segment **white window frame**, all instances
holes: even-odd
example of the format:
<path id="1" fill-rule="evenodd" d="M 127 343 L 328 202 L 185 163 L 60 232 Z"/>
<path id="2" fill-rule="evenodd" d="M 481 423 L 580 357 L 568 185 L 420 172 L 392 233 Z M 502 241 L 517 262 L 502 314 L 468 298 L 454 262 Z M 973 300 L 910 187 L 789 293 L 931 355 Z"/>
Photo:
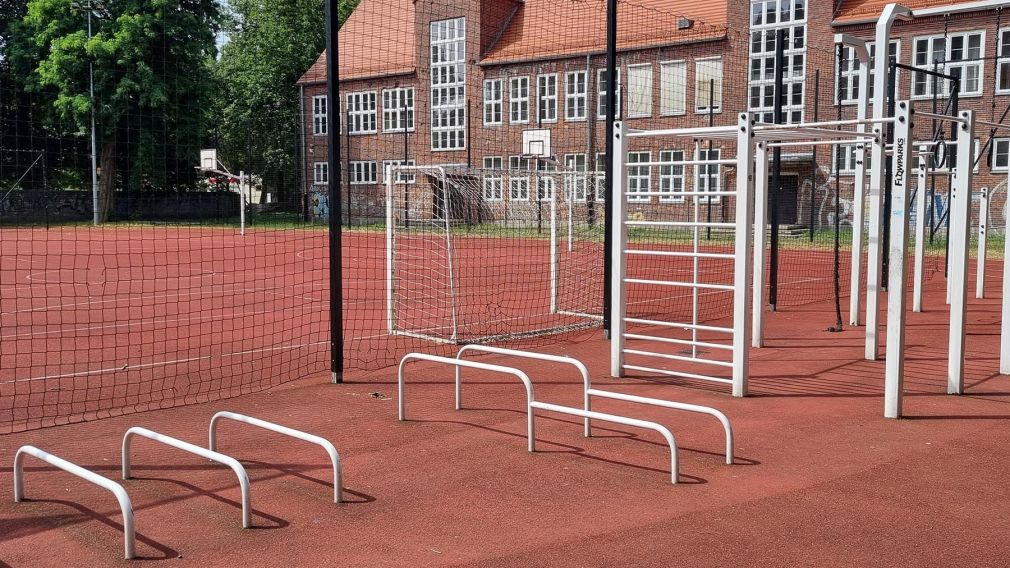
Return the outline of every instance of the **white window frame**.
<path id="1" fill-rule="evenodd" d="M 509 124 L 527 124 L 529 121 L 529 76 L 514 76 L 509 78 Z"/>
<path id="2" fill-rule="evenodd" d="M 1004 27 L 999 30 L 996 39 L 996 45 L 997 67 L 995 83 L 995 94 L 1010 94 L 1010 27 Z M 1007 88 L 1001 88 L 1000 85 L 1006 76 Z M 1004 36 L 1007 36 L 1006 42 L 1003 41 Z"/>
<path id="3" fill-rule="evenodd" d="M 565 119 L 568 121 L 583 121 L 587 120 L 588 112 L 588 80 L 586 71 L 574 71 L 566 73 L 565 92 Z M 581 85 L 581 91 L 578 89 Z"/>
<path id="4" fill-rule="evenodd" d="M 746 100 L 749 109 L 757 114 L 759 122 L 772 122 L 774 99 L 775 36 L 779 29 L 785 28 L 787 45 L 785 51 L 786 67 L 784 74 L 785 103 L 783 107 L 783 118 L 785 123 L 797 123 L 803 120 L 807 93 L 805 87 L 809 30 L 808 21 L 810 0 L 751 0 L 750 33 L 748 40 L 748 78 Z M 802 47 L 796 48 L 797 33 L 802 35 Z M 755 89 L 758 93 L 758 104 L 754 104 L 753 98 Z M 761 46 L 762 50 L 755 52 L 755 45 Z M 798 13 L 797 7 L 802 7 L 802 13 Z M 798 91 L 800 101 L 795 101 Z M 770 94 L 771 101 L 766 100 Z"/>
<path id="5" fill-rule="evenodd" d="M 328 132 L 328 99 L 327 95 L 317 95 L 312 97 L 313 136 L 325 136 Z"/>
<path id="6" fill-rule="evenodd" d="M 587 156 L 585 153 L 572 153 L 564 155 L 565 177 L 565 199 L 570 202 L 586 202 L 588 189 Z"/>
<path id="7" fill-rule="evenodd" d="M 839 81 L 835 81 L 834 97 L 835 104 L 848 105 L 856 105 L 859 100 L 861 87 L 858 83 L 859 77 L 859 63 L 853 48 L 849 46 L 844 46 L 844 60 L 840 62 L 836 60 L 835 64 L 836 76 L 847 81 L 847 97 L 841 98 L 841 85 Z M 872 99 L 876 73 L 875 69 L 876 45 L 872 40 L 866 44 L 870 55 L 869 72 L 869 80 L 870 98 Z M 896 60 L 900 61 L 901 47 L 901 39 L 895 39 L 890 41 L 889 47 L 893 47 Z M 896 81 L 900 82 L 900 71 L 896 71 Z M 845 64 L 839 71 L 839 67 L 844 63 Z M 892 56 L 889 51 L 888 57 Z"/>
<path id="8" fill-rule="evenodd" d="M 989 169 L 993 172 L 1006 172 L 1010 171 L 1010 138 L 993 138 L 993 154 L 992 163 Z M 998 165 L 1000 158 L 1000 146 L 1004 147 L 1006 151 L 1004 155 L 1006 164 L 1002 165 Z"/>
<path id="9" fill-rule="evenodd" d="M 467 149 L 466 78 L 466 18 L 452 18 L 444 20 L 434 21 L 429 23 L 430 61 L 430 145 L 432 151 L 457 151 Z"/>
<path id="10" fill-rule="evenodd" d="M 606 117 L 606 94 L 604 84 L 604 76 L 606 72 L 606 68 L 597 69 L 597 118 L 603 121 Z M 617 81 L 617 87 L 616 94 L 617 96 L 615 117 L 619 119 L 622 115 L 621 110 L 622 88 L 621 81 L 622 76 L 620 67 L 616 69 Z"/>
<path id="11" fill-rule="evenodd" d="M 313 185 L 329 185 L 328 166 L 329 166 L 328 162 L 313 162 Z"/>
<path id="12" fill-rule="evenodd" d="M 660 203 L 683 203 L 685 199 L 684 193 L 686 186 L 685 165 L 670 165 L 660 166 L 659 177 L 659 192 L 663 194 L 659 198 Z M 684 150 L 671 149 L 660 151 L 659 161 L 668 163 L 685 161 L 686 154 Z M 679 190 L 677 187 L 679 181 Z"/>
<path id="13" fill-rule="evenodd" d="M 651 201 L 651 195 L 637 195 L 640 193 L 651 193 L 652 166 L 635 166 L 634 163 L 646 163 L 651 162 L 651 151 L 636 151 L 628 153 L 628 186 L 626 195 L 628 203 L 647 203 Z"/>
<path id="14" fill-rule="evenodd" d="M 398 87 L 383 89 L 383 132 L 415 132 L 415 113 L 416 95 L 414 87 Z M 407 105 L 402 104 L 406 99 Z"/>
<path id="15" fill-rule="evenodd" d="M 503 166 L 503 158 L 499 156 L 489 156 L 483 158 L 482 193 L 484 201 L 491 202 L 499 202 L 504 200 L 504 177 L 502 172 Z"/>
<path id="16" fill-rule="evenodd" d="M 653 63 L 627 65 L 628 93 L 628 118 L 644 118 L 652 116 L 653 108 Z M 635 73 L 642 72 L 641 80 L 636 80 Z M 641 109 L 636 112 L 636 103 L 642 105 Z"/>
<path id="17" fill-rule="evenodd" d="M 857 157 L 858 153 L 856 144 L 837 145 L 833 146 L 832 166 L 835 176 L 852 176 L 855 174 L 857 165 Z"/>
<path id="18" fill-rule="evenodd" d="M 509 156 L 509 201 L 530 201 L 529 182 L 530 180 L 528 175 L 518 175 L 513 172 L 528 171 L 529 167 L 529 159 L 518 156 Z"/>
<path id="19" fill-rule="evenodd" d="M 959 94 L 959 99 L 981 97 L 985 90 L 984 84 L 985 78 L 985 65 L 986 29 L 954 32 L 945 34 L 916 36 L 912 38 L 912 51 L 911 56 L 912 64 L 932 70 L 934 61 L 930 58 L 925 65 L 920 64 L 918 53 L 919 43 L 923 41 L 927 42 L 927 57 L 931 56 L 936 49 L 934 43 L 938 39 L 945 40 L 944 60 L 937 65 L 937 71 L 949 75 L 952 68 L 961 68 L 961 90 Z M 980 39 L 979 46 L 979 58 L 950 61 L 953 39 L 962 36 L 965 43 L 963 50 L 968 51 L 967 43 L 972 35 L 978 35 Z M 913 73 L 912 78 L 911 91 L 913 100 L 932 99 L 934 81 L 939 79 L 927 74 Z M 978 91 L 968 91 L 965 78 L 969 67 L 978 67 Z M 940 78 L 941 82 L 936 94 L 938 98 L 945 99 L 949 97 L 949 89 L 944 80 Z M 916 94 L 919 83 L 923 85 L 924 90 L 922 94 Z"/>
<path id="20" fill-rule="evenodd" d="M 395 160 L 384 160 L 382 171 L 384 177 L 388 167 L 405 165 L 408 166 L 416 166 L 416 161 L 413 159 L 408 159 L 405 164 L 403 160 L 393 159 Z M 394 185 L 415 184 L 416 182 L 416 173 L 400 173 L 399 179 L 394 181 Z"/>
<path id="21" fill-rule="evenodd" d="M 347 94 L 348 123 L 349 133 L 353 135 L 364 135 L 377 133 L 377 91 L 361 91 Z"/>
<path id="22" fill-rule="evenodd" d="M 695 58 L 695 113 L 709 115 L 709 90 L 713 85 L 709 82 L 715 78 L 714 93 L 714 107 L 711 111 L 712 114 L 722 114 L 724 93 L 725 67 L 721 56 Z M 719 65 L 718 77 L 709 77 L 703 80 L 701 70 L 716 61 Z"/>
<path id="23" fill-rule="evenodd" d="M 687 114 L 688 64 L 687 60 L 660 61 L 660 93 L 659 112 L 660 116 L 681 116 Z"/>
<path id="24" fill-rule="evenodd" d="M 348 165 L 349 167 L 349 185 L 370 185 L 378 183 L 377 174 L 377 163 L 374 161 L 350 161 Z"/>
<path id="25" fill-rule="evenodd" d="M 543 74 L 537 76 L 537 93 L 538 119 L 544 123 L 556 123 L 558 119 L 558 74 Z"/>
<path id="26" fill-rule="evenodd" d="M 694 192 L 722 192 L 721 168 L 721 164 L 713 164 L 711 165 L 698 165 L 694 166 Z M 706 160 L 721 160 L 721 148 L 716 147 L 709 150 L 707 146 L 699 147 L 695 149 L 695 161 Z M 698 195 L 697 198 L 701 203 L 719 203 L 721 195 L 710 196 L 702 195 Z M 714 187 L 708 187 L 708 183 L 710 179 L 714 182 Z M 709 168 L 714 168 L 714 173 L 709 171 Z"/>
<path id="27" fill-rule="evenodd" d="M 500 78 L 485 80 L 483 84 L 483 102 L 484 106 L 483 117 L 483 123 L 486 125 L 501 125 L 503 122 L 503 103 L 504 99 L 503 86 L 503 80 Z"/>
<path id="28" fill-rule="evenodd" d="M 606 152 L 598 152 L 596 155 L 597 173 L 596 178 L 596 201 L 605 202 L 605 170 Z"/>

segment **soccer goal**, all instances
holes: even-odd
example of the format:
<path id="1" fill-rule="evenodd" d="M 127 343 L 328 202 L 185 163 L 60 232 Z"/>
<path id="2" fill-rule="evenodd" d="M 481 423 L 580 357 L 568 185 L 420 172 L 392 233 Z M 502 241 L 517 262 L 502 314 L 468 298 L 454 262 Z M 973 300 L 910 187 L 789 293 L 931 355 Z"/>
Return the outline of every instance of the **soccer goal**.
<path id="1" fill-rule="evenodd" d="M 385 172 L 387 198 L 386 237 L 386 275 L 387 323 L 390 334 L 411 336 L 444 343 L 490 343 L 577 330 L 599 325 L 602 316 L 604 205 L 600 188 L 602 177 L 598 173 L 535 169 L 553 167 L 540 157 L 521 158 L 514 169 L 425 166 L 389 166 Z"/>

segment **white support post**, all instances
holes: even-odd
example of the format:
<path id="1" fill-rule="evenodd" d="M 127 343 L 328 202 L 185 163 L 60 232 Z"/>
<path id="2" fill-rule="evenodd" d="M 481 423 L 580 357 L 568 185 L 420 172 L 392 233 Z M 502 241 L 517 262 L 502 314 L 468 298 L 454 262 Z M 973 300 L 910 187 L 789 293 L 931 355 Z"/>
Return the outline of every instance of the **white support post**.
<path id="1" fill-rule="evenodd" d="M 553 178 L 548 177 L 545 181 L 549 181 L 551 190 L 550 211 L 550 313 L 555 314 L 558 310 L 558 294 L 559 290 L 558 286 L 559 268 L 559 248 L 557 199 L 557 187 L 555 187 Z M 543 188 L 547 189 L 547 183 Z"/>
<path id="2" fill-rule="evenodd" d="M 987 255 L 987 228 L 989 213 L 989 188 L 981 188 L 980 195 L 978 226 L 977 261 L 976 270 L 976 292 L 975 297 L 978 299 L 984 299 L 985 295 L 985 275 Z"/>
<path id="3" fill-rule="evenodd" d="M 394 236 L 394 220 L 393 186 L 392 173 L 393 167 L 387 164 L 385 173 L 386 189 L 386 257 L 385 261 L 386 285 L 387 328 L 390 334 L 395 333 L 396 329 L 395 313 L 394 264 L 395 245 Z"/>
<path id="4" fill-rule="evenodd" d="M 1006 224 L 1004 230 L 1003 278 L 1002 289 L 1003 293 L 1001 302 L 1002 308 L 1000 346 L 1000 373 L 1004 375 L 1010 375 L 1010 235 Z M 1010 174 L 1008 174 L 1007 189 L 1007 195 L 1010 196 Z"/>
<path id="5" fill-rule="evenodd" d="M 970 231 L 971 191 L 973 176 L 973 140 L 975 129 L 975 116 L 973 111 L 967 110 L 959 114 L 963 122 L 957 125 L 957 165 L 951 184 L 952 193 L 950 209 L 952 232 L 950 236 L 950 293 L 951 299 L 948 362 L 948 394 L 962 394 L 964 389 L 964 370 L 967 306 L 967 266 L 969 261 L 968 244 Z"/>
<path id="6" fill-rule="evenodd" d="M 926 223 L 926 194 L 928 175 L 926 162 L 921 160 L 917 177 L 915 238 L 913 292 L 913 312 L 923 312 L 923 297 Z"/>
<path id="7" fill-rule="evenodd" d="M 869 229 L 867 237 L 868 251 L 865 356 L 866 360 L 877 360 L 879 352 L 879 310 L 882 263 L 882 193 L 885 182 L 885 171 L 883 166 L 885 158 L 885 142 L 883 123 L 887 110 L 887 85 L 889 57 L 877 57 L 875 60 L 874 77 L 873 116 L 875 121 L 873 133 L 876 139 L 871 148 L 872 162 L 869 184 Z M 912 11 L 897 4 L 892 3 L 885 6 L 876 26 L 875 41 L 877 46 L 886 46 L 890 45 L 891 27 L 896 19 L 911 19 Z"/>
<path id="8" fill-rule="evenodd" d="M 755 147 L 753 131 L 753 115 L 749 113 L 741 113 L 738 118 L 737 149 L 735 241 L 734 275 L 733 350 L 732 383 L 733 396 L 742 397 L 747 395 L 748 387 L 748 370 L 751 328 L 748 320 L 751 315 L 751 291 L 747 288 L 752 277 L 753 263 L 753 237 L 752 228 L 754 220 L 754 163 Z"/>
<path id="9" fill-rule="evenodd" d="M 447 266 L 451 313 L 451 331 L 450 342 L 455 343 L 458 339 L 459 330 L 458 323 L 458 308 L 457 285 L 454 268 L 454 252 L 451 220 L 450 195 L 450 190 L 444 169 L 440 168 L 440 182 L 442 186 L 442 207 L 447 247 Z"/>
<path id="10" fill-rule="evenodd" d="M 899 418 L 902 413 L 902 408 L 905 350 L 906 291 L 909 211 L 908 179 L 911 174 L 911 137 L 913 116 L 909 101 L 899 101 L 896 108 L 896 120 L 894 132 L 894 152 L 892 158 L 892 200 L 889 249 L 890 259 L 888 278 L 887 333 L 885 372 L 885 403 L 884 415 L 888 418 Z"/>
<path id="11" fill-rule="evenodd" d="M 612 178 L 613 182 L 612 203 L 607 204 L 611 209 L 613 234 L 611 294 L 611 376 L 620 378 L 624 373 L 624 349 L 626 321 L 626 292 L 624 282 L 627 270 L 625 251 L 628 247 L 628 231 L 626 223 L 626 189 L 628 181 L 628 173 L 626 165 L 628 149 L 626 143 L 627 130 L 623 121 L 616 121 L 613 128 L 613 147 Z"/>
<path id="12" fill-rule="evenodd" d="M 239 199 L 240 235 L 245 235 L 245 207 L 246 203 L 245 192 L 245 176 L 244 171 L 240 171 L 239 176 L 239 188 L 238 186 Z"/>
<path id="13" fill-rule="evenodd" d="M 864 232 L 866 176 L 866 146 L 858 143 L 855 147 L 856 155 L 856 163 L 853 192 L 852 246 L 851 251 L 849 324 L 857 327 L 860 323 L 860 297 L 862 290 L 862 263 Z M 870 85 L 870 59 L 866 40 L 845 34 L 836 34 L 835 41 L 852 48 L 859 61 L 859 85 Z M 857 119 L 864 120 L 868 117 L 869 103 L 869 89 L 862 88 L 857 103 Z M 856 124 L 856 132 L 866 133 L 866 123 Z"/>
<path id="14" fill-rule="evenodd" d="M 763 317 L 764 313 L 763 298 L 765 280 L 767 233 L 768 162 L 768 151 L 766 142 L 759 142 L 755 154 L 756 158 L 754 179 L 754 219 L 754 248 L 752 290 L 752 340 L 751 345 L 756 348 L 763 348 Z"/>

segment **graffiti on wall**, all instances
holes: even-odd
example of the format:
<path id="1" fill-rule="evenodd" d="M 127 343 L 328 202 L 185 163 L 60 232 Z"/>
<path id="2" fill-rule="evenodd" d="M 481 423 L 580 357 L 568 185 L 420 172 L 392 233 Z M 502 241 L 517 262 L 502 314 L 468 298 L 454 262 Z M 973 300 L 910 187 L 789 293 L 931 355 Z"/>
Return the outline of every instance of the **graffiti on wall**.
<path id="1" fill-rule="evenodd" d="M 318 222 L 324 222 L 328 221 L 330 211 L 329 202 L 329 197 L 327 188 L 321 189 L 313 189 L 310 194 L 309 200 L 310 214 L 313 221 Z"/>

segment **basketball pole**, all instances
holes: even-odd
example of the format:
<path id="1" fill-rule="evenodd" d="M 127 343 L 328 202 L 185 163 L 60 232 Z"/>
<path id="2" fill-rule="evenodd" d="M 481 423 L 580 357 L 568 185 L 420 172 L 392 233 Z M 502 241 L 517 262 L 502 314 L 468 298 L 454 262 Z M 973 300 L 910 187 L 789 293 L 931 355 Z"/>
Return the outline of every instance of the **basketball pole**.
<path id="1" fill-rule="evenodd" d="M 604 174 L 605 178 L 604 191 L 604 202 L 608 212 L 605 216 L 604 225 L 604 264 L 603 287 L 603 304 L 602 309 L 604 334 L 607 339 L 612 339 L 611 302 L 612 294 L 611 283 L 612 269 L 611 250 L 613 246 L 613 234 L 614 228 L 613 219 L 609 212 L 613 207 L 613 185 L 615 172 L 613 168 L 614 148 L 613 138 L 616 115 L 616 96 L 618 91 L 615 80 L 617 29 L 617 0 L 607 0 L 606 70 L 607 78 L 606 135 Z"/>
<path id="2" fill-rule="evenodd" d="M 343 350 L 342 289 L 342 241 L 341 228 L 342 210 L 340 198 L 342 176 L 339 168 L 341 151 L 339 129 L 334 127 L 338 123 L 334 119 L 339 117 L 339 97 L 338 0 L 328 0 L 326 4 L 327 37 L 326 41 L 327 53 L 327 121 L 329 204 L 328 226 L 329 230 L 330 331 L 331 373 L 333 383 L 342 383 L 344 368 Z"/>

